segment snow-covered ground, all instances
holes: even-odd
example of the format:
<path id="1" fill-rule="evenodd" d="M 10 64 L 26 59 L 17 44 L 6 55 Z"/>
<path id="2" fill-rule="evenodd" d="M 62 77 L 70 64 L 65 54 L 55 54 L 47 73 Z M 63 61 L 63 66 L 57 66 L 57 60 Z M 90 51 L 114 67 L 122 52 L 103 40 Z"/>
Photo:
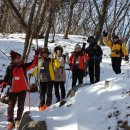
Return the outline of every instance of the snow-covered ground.
<path id="1" fill-rule="evenodd" d="M 123 124 L 123 122 L 130 124 L 130 105 L 129 100 L 130 90 L 129 86 L 130 82 L 130 65 L 124 61 L 122 63 L 122 70 L 123 74 L 115 75 L 111 67 L 111 61 L 109 55 L 111 50 L 107 47 L 103 46 L 102 47 L 104 53 L 103 58 L 101 65 L 101 82 L 93 85 L 84 87 L 79 89 L 76 93 L 75 97 L 71 98 L 65 105 L 59 108 L 58 107 L 59 103 L 55 104 L 56 100 L 53 91 L 53 104 L 48 110 L 41 112 L 38 111 L 39 93 L 35 93 L 31 94 L 31 105 L 32 117 L 36 120 L 46 120 L 48 128 L 48 130 L 110 130 L 117 130 L 118 126 Z M 22 54 L 23 49 L 24 45 L 24 34 L 13 34 L 6 37 L 0 36 L 0 49 L 8 55 L 9 55 L 10 50 L 15 50 Z M 49 43 L 50 52 L 54 50 L 52 49 L 57 45 L 62 45 L 64 49 L 64 52 L 72 52 L 76 43 L 80 43 L 82 46 L 82 42 L 85 40 L 83 36 L 69 36 L 69 40 L 62 39 L 63 35 L 56 35 L 55 43 Z M 6 119 L 7 113 L 6 108 L 7 110 L 7 105 L 0 103 L 0 130 L 5 130 L 7 122 Z M 0 75 L 1 79 L 5 71 L 7 66 L 10 62 L 8 58 L 0 52 Z M 67 91 L 71 89 L 71 72 L 66 71 L 67 75 L 66 76 L 67 79 L 66 84 L 66 89 Z M 25 106 L 25 111 L 29 111 L 28 104 L 28 94 L 27 96 Z M 32 58 L 34 53 L 32 50 L 29 56 L 29 62 Z M 39 46 L 43 46 L 43 39 L 39 39 Z M 89 82 L 89 78 L 88 76 L 84 78 L 84 82 Z M 36 42 L 34 39 L 33 43 L 35 47 Z M 34 79 L 30 80 L 33 84 Z M 16 106 L 15 113 L 16 113 L 17 108 Z M 119 130 L 124 130 L 120 128 L 119 128 Z M 51 35 L 50 38 L 51 41 Z"/>

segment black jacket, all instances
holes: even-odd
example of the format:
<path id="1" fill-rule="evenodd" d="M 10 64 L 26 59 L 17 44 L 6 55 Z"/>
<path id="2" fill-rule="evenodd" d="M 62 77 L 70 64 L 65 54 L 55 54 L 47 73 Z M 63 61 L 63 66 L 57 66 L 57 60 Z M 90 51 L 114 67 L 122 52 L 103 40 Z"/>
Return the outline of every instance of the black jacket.
<path id="1" fill-rule="evenodd" d="M 90 44 L 85 50 L 86 54 L 87 53 L 89 57 L 89 62 L 100 63 L 102 59 L 103 52 L 100 46 L 96 44 Z"/>

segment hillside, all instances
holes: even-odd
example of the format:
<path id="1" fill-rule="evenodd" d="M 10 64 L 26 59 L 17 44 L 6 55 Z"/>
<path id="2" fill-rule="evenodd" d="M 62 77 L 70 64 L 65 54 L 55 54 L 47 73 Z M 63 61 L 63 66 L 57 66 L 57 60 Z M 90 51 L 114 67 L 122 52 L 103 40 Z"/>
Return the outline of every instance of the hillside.
<path id="1" fill-rule="evenodd" d="M 93 85 L 81 87 L 76 93 L 75 96 L 69 99 L 65 105 L 59 108 L 58 105 L 60 104 L 55 104 L 56 100 L 53 92 L 53 104 L 48 110 L 41 112 L 38 111 L 39 93 L 31 94 L 31 115 L 34 120 L 44 120 L 47 122 L 47 126 L 48 130 L 125 130 L 129 130 L 127 125 L 130 125 L 130 105 L 129 100 L 130 90 L 129 86 L 130 80 L 130 65 L 124 61 L 122 63 L 122 74 L 116 75 L 113 71 L 111 67 L 111 60 L 109 56 L 110 50 L 108 47 L 102 46 L 103 52 L 104 53 L 103 58 L 101 65 L 101 82 Z M 13 34 L 5 37 L 0 36 L 0 47 L 8 56 L 11 49 L 16 50 L 22 54 L 24 42 L 24 34 Z M 49 43 L 49 48 L 51 52 L 56 45 L 62 45 L 66 53 L 67 52 L 72 52 L 76 43 L 80 42 L 81 46 L 84 40 L 85 41 L 84 37 L 71 35 L 67 40 L 62 39 L 62 35 L 57 34 L 55 39 L 55 43 Z M 0 104 L 0 130 L 5 130 L 5 128 L 7 123 L 6 118 L 6 105 L 1 103 Z M 6 56 L 0 53 L 0 73 L 1 79 L 4 74 L 7 66 L 10 62 Z M 67 74 L 66 89 L 68 92 L 71 88 L 71 72 L 66 71 Z M 27 97 L 25 107 L 25 111 L 28 111 L 28 94 Z M 32 59 L 34 52 L 31 50 L 29 57 L 29 61 Z M 43 39 L 39 39 L 39 46 L 43 46 Z M 84 83 L 89 82 L 89 76 L 84 78 Z M 33 77 L 33 79 L 31 79 L 31 83 L 35 82 Z M 36 42 L 34 39 L 33 43 L 35 47 Z M 17 109 L 15 108 L 15 114 Z M 68 68 L 68 65 L 65 66 Z M 50 38 L 51 41 L 51 35 Z"/>

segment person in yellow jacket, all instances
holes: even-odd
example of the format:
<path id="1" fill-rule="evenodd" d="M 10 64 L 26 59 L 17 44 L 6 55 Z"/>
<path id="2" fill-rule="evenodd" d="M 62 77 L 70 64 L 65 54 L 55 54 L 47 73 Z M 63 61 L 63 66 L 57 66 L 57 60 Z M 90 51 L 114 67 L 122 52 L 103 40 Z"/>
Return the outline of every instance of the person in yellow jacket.
<path id="1" fill-rule="evenodd" d="M 61 67 L 60 66 L 60 65 L 57 59 L 52 59 L 48 56 L 49 54 L 48 48 L 43 48 L 43 51 L 42 49 L 40 56 L 41 54 L 41 58 L 38 62 L 38 67 L 36 67 L 32 73 L 32 76 L 34 76 L 38 74 L 39 75 L 40 85 L 40 99 L 39 110 L 41 111 L 46 109 L 51 105 L 52 101 L 52 95 L 53 83 L 55 75 L 54 74 L 54 67 L 57 68 Z"/>
<path id="2" fill-rule="evenodd" d="M 112 41 L 112 42 L 108 40 L 108 33 L 104 31 L 103 32 L 103 37 L 104 35 L 103 41 L 109 48 L 110 46 L 111 52 L 112 67 L 113 69 L 116 74 L 120 74 L 121 72 L 121 65 L 122 57 L 124 57 L 124 60 L 127 61 L 129 60 L 128 54 L 127 52 L 125 43 L 121 41 L 117 35 L 114 35 Z"/>

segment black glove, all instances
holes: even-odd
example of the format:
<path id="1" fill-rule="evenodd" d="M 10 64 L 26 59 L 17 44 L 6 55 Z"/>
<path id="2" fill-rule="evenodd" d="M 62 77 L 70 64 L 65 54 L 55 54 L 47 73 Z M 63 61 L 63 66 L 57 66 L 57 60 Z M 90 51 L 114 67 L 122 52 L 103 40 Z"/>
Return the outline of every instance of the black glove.
<path id="1" fill-rule="evenodd" d="M 125 56 L 124 60 L 127 61 L 129 60 L 129 57 L 127 56 Z"/>
<path id="2" fill-rule="evenodd" d="M 108 33 L 105 31 L 103 31 L 103 37 L 107 37 Z"/>

